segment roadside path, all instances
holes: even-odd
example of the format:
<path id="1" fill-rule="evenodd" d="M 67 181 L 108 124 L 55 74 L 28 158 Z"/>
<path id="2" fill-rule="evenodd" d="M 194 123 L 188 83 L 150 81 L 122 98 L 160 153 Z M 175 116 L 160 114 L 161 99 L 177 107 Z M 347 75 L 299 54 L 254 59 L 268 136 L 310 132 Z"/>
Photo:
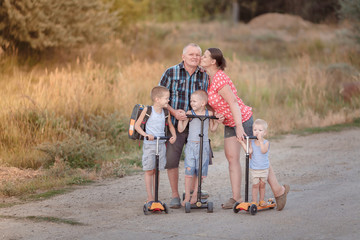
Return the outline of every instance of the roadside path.
<path id="1" fill-rule="evenodd" d="M 183 209 L 171 209 L 169 214 L 154 214 L 146 216 L 141 212 L 146 195 L 143 178 L 140 174 L 119 179 L 102 181 L 86 186 L 82 186 L 72 192 L 45 200 L 0 209 L 0 239 L 8 240 L 29 239 L 132 239 L 187 239 L 192 240 L 221 239 L 357 239 L 360 235 L 360 196 L 358 185 L 360 181 L 360 128 L 331 133 L 324 133 L 306 136 L 287 135 L 280 139 L 271 141 L 270 160 L 280 182 L 290 184 L 291 190 L 288 196 L 288 203 L 283 211 L 270 210 L 258 212 L 254 217 L 242 211 L 236 214 L 231 210 L 222 210 L 220 204 L 229 197 L 231 191 L 228 176 L 227 163 L 223 152 L 216 152 L 214 163 L 209 169 L 209 174 L 203 186 L 210 194 L 209 200 L 214 203 L 214 213 L 207 213 L 205 209 L 192 209 L 191 213 L 185 214 Z M 162 201 L 169 202 L 170 189 L 166 174 L 162 171 L 159 196 Z M 79 222 L 84 225 L 74 225 L 44 221 L 35 221 L 28 218 L 30 216 L 55 217 L 62 219 Z M 183 189 L 184 175 L 181 169 L 180 189 Z M 266 197 L 273 197 L 268 184 Z M 244 167 L 244 153 L 240 162 Z"/>

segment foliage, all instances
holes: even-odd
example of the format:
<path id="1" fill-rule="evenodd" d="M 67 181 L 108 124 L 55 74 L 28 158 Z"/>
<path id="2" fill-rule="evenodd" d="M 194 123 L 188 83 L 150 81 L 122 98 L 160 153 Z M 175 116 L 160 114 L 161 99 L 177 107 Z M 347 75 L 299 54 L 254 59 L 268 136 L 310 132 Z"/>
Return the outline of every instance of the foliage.
<path id="1" fill-rule="evenodd" d="M 116 13 L 118 24 L 118 32 L 122 32 L 128 28 L 129 26 L 134 24 L 140 20 L 145 18 L 143 13 L 147 11 L 147 7 L 149 3 L 149 0 L 136 0 L 138 1 L 130 0 L 104 0 L 102 1 L 108 4 L 112 4 L 110 9 L 111 11 Z"/>
<path id="2" fill-rule="evenodd" d="M 177 1 L 169 0 L 154 0 L 150 2 L 148 9 L 149 9 L 149 17 L 154 20 L 162 22 L 169 21 L 180 21 L 194 19 L 207 19 L 205 20 L 213 19 L 219 14 L 224 14 L 231 6 L 232 0 L 215 1 L 211 0 L 181 0 Z"/>
<path id="3" fill-rule="evenodd" d="M 338 0 L 325 0 L 319 1 L 297 0 L 274 0 L 270 1 L 266 0 L 240 0 L 240 14 L 241 20 L 246 22 L 259 15 L 266 13 L 274 12 L 281 13 L 287 13 L 291 14 L 298 15 L 307 20 L 318 23 L 327 19 L 332 18 L 336 19 L 336 11 L 338 7 Z"/>
<path id="4" fill-rule="evenodd" d="M 0 19 L 2 20 L 0 26 L 0 45 L 3 49 L 8 50 L 18 49 L 20 53 L 36 50 L 37 51 L 43 51 L 50 48 L 67 47 L 79 46 L 79 44 L 106 41 L 113 32 L 114 27 L 117 23 L 115 14 L 109 12 L 109 7 L 99 0 L 87 1 L 89 0 L 66 0 L 62 1 L 52 0 L 24 0 L 20 1 L 12 0 L 3 0 L 0 4 Z"/>
<path id="5" fill-rule="evenodd" d="M 353 33 L 358 42 L 360 43 L 360 0 L 341 0 L 340 2 L 341 8 L 339 11 L 339 12 L 343 19 L 344 18 L 350 19 L 353 23 L 353 27 L 354 29 Z"/>
<path id="6" fill-rule="evenodd" d="M 69 137 L 62 141 L 58 141 L 54 143 L 43 143 L 38 146 L 37 145 L 37 149 L 43 152 L 47 155 L 48 159 L 47 158 L 48 163 L 52 164 L 58 159 L 63 159 L 64 161 L 69 163 L 70 167 L 77 168 L 91 168 L 95 166 L 96 162 L 104 158 L 107 153 L 113 149 L 108 145 L 106 140 L 97 140 L 93 137 L 91 137 L 87 134 L 79 131 L 73 130 L 66 134 Z"/>

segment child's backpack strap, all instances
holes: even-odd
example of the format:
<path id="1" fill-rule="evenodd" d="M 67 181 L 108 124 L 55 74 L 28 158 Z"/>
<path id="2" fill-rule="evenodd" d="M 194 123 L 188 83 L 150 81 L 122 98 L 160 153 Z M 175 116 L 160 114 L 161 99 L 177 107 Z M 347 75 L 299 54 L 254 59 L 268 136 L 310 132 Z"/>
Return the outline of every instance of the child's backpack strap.
<path id="1" fill-rule="evenodd" d="M 196 114 L 194 110 L 191 110 L 192 115 L 195 115 L 196 117 Z M 190 122 L 195 118 L 190 118 L 189 121 Z"/>
<path id="2" fill-rule="evenodd" d="M 164 130 L 165 136 L 170 136 L 169 126 L 168 121 L 169 117 L 169 113 L 168 109 L 164 108 L 163 111 L 164 109 L 165 121 L 165 128 Z"/>
<path id="3" fill-rule="evenodd" d="M 147 110 L 142 122 L 141 123 L 141 127 L 145 132 L 145 127 L 146 123 L 150 116 L 152 112 L 152 106 L 147 106 Z"/>

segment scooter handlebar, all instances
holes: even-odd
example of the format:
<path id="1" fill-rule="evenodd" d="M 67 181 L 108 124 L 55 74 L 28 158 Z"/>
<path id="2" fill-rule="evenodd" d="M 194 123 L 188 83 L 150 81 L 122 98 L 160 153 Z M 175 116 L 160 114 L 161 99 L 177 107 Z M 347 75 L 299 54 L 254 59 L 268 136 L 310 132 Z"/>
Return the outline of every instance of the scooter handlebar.
<path id="1" fill-rule="evenodd" d="M 257 139 L 257 137 L 255 136 L 244 136 L 245 140 L 246 138 L 251 139 Z"/>
<path id="2" fill-rule="evenodd" d="M 215 116 L 211 116 L 201 115 L 191 115 L 187 114 L 186 116 L 189 118 L 200 118 L 207 119 L 205 118 L 214 119 L 219 119 Z"/>
<path id="3" fill-rule="evenodd" d="M 167 136 L 154 136 L 154 140 L 157 140 L 155 139 L 159 138 L 159 140 L 167 140 L 171 138 Z M 148 138 L 146 135 L 145 139 L 148 140 Z"/>

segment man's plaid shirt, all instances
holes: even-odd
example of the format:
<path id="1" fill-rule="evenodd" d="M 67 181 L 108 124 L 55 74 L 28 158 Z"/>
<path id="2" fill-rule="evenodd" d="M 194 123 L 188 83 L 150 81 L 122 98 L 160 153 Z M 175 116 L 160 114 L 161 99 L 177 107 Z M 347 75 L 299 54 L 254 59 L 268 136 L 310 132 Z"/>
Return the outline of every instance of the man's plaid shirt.
<path id="1" fill-rule="evenodd" d="M 188 72 L 185 70 L 183 61 L 179 64 L 174 66 L 167 69 L 164 73 L 160 80 L 159 85 L 163 86 L 169 89 L 170 93 L 170 106 L 175 109 L 183 109 L 186 113 L 190 108 L 190 97 L 193 92 L 197 90 L 203 90 L 207 91 L 208 83 L 208 75 L 198 67 L 194 73 L 190 76 Z M 172 123 L 177 127 L 177 120 L 172 116 Z"/>

